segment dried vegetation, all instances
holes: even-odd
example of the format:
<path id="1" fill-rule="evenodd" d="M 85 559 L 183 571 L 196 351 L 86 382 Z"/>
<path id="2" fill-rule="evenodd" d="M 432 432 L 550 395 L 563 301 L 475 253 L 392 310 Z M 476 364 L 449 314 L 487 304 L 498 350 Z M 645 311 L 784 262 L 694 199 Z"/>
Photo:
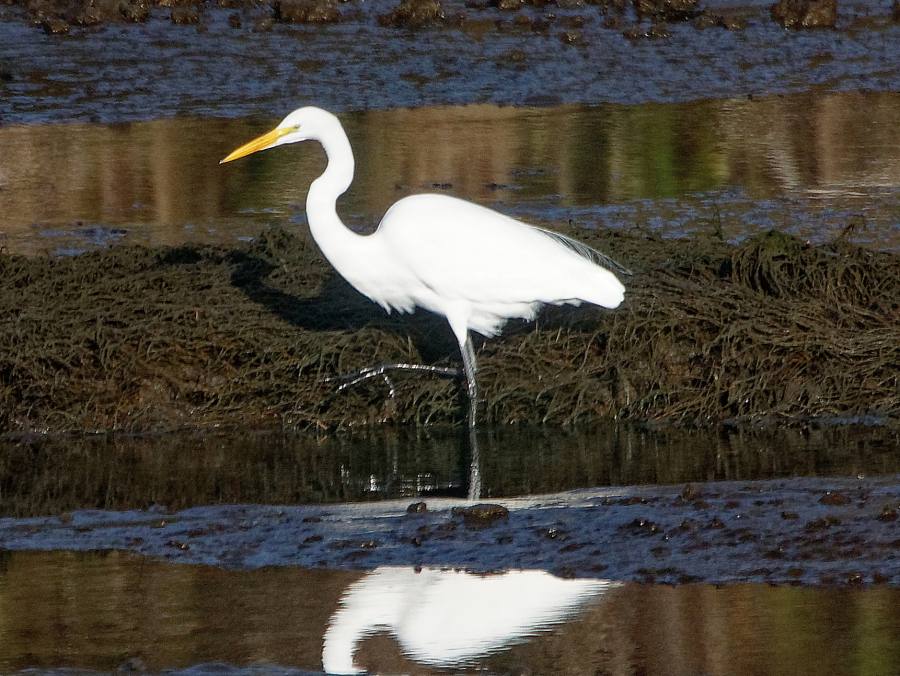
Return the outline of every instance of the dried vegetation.
<path id="1" fill-rule="evenodd" d="M 202 246 L 161 249 L 117 247 L 72 258 L 30 258 L 0 254 L 0 433 L 113 430 L 144 431 L 220 425 L 333 427 L 388 421 L 421 424 L 461 418 L 458 383 L 417 375 L 396 375 L 397 395 L 391 400 L 383 383 L 374 380 L 339 394 L 325 378 L 384 360 L 457 364 L 456 347 L 442 319 L 419 312 L 413 317 L 389 317 L 333 274 L 306 235 L 272 230 L 253 244 L 230 249 Z M 814 247 L 774 231 L 734 247 L 716 240 L 662 240 L 619 233 L 589 233 L 583 238 L 635 269 L 625 304 L 614 313 L 593 308 L 551 308 L 533 325 L 516 324 L 479 348 L 484 420 L 495 423 L 530 422 L 570 423 L 603 417 L 699 426 L 734 421 L 799 420 L 811 417 L 876 415 L 895 426 L 900 416 L 900 257 L 839 242 Z"/>

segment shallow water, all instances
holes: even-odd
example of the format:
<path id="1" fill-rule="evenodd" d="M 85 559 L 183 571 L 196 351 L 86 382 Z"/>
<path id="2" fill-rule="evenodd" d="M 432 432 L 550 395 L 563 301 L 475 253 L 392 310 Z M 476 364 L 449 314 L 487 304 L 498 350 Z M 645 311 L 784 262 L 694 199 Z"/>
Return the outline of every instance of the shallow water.
<path id="1" fill-rule="evenodd" d="M 294 670 L 346 669 L 352 665 L 388 673 L 481 670 L 496 672 L 724 674 L 793 673 L 892 674 L 900 664 L 900 589 L 883 587 L 864 589 L 832 587 L 800 588 L 745 584 L 732 586 L 620 584 L 601 579 L 563 579 L 536 570 L 473 576 L 462 571 L 384 567 L 366 573 L 285 568 L 238 571 L 164 563 L 117 553 L 15 552 L 0 557 L 0 608 L 17 610 L 3 613 L 0 625 L 0 670 L 71 668 L 110 670 L 127 663 L 152 670 L 185 669 L 197 674 L 214 662 L 236 668 L 271 664 Z"/>
<path id="2" fill-rule="evenodd" d="M 380 500 L 405 497 L 466 496 L 470 456 L 459 429 L 414 431 L 376 429 L 368 432 L 319 438 L 306 434 L 232 432 L 138 437 L 114 436 L 40 438 L 0 443 L 0 516 L 20 517 L 60 513 L 77 509 L 141 509 L 155 504 L 172 510 L 207 504 L 298 504 Z M 900 472 L 900 440 L 895 432 L 877 427 L 853 427 L 800 430 L 721 432 L 674 430 L 649 431 L 611 424 L 566 430 L 528 427 L 485 430 L 479 433 L 482 498 L 493 498 L 564 491 L 578 488 L 822 476 L 877 476 Z"/>
<path id="3" fill-rule="evenodd" d="M 809 93 L 753 100 L 738 99 L 672 104 L 539 108 L 504 108 L 489 105 L 350 113 L 343 117 L 357 156 L 357 179 L 339 207 L 348 223 L 362 230 L 372 229 L 391 202 L 409 193 L 438 191 L 470 199 L 529 220 L 551 224 L 572 221 L 584 227 L 636 228 L 665 236 L 722 236 L 733 241 L 772 227 L 818 242 L 834 237 L 852 225 L 851 239 L 885 249 L 900 251 L 900 93 Z M 0 126 L 0 245 L 13 252 L 67 254 L 119 243 L 176 245 L 186 241 L 230 243 L 257 235 L 267 225 L 303 226 L 306 186 L 323 168 L 323 152 L 312 144 L 269 152 L 223 167 L 216 163 L 234 147 L 270 127 L 276 120 L 178 118 L 109 126 L 87 124 Z"/>

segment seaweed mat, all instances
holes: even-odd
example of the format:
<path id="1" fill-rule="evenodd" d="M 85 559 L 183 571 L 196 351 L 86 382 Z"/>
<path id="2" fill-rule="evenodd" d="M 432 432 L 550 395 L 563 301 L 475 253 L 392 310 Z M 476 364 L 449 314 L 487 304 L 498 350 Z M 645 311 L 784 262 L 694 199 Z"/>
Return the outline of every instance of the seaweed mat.
<path id="1" fill-rule="evenodd" d="M 396 374 L 396 397 L 376 378 L 338 394 L 327 377 L 386 360 L 458 365 L 457 350 L 444 321 L 425 312 L 391 317 L 359 295 L 331 271 L 307 235 L 275 229 L 250 244 L 229 249 L 202 245 L 162 249 L 122 246 L 70 258 L 31 258 L 0 253 L 0 433 L 173 430 L 187 427 L 280 425 L 329 428 L 386 421 L 421 424 L 462 420 L 459 382 L 416 374 Z M 894 427 L 900 417 L 900 255 L 863 249 L 841 241 L 815 247 L 774 231 L 734 246 L 713 239 L 663 240 L 620 233 L 579 233 L 579 237 L 633 268 L 625 304 L 613 312 L 590 307 L 547 309 L 535 324 L 512 323 L 502 337 L 478 345 L 483 423 L 543 422 L 566 424 L 604 417 L 699 426 L 746 421 L 798 421 L 813 417 L 874 416 Z"/>

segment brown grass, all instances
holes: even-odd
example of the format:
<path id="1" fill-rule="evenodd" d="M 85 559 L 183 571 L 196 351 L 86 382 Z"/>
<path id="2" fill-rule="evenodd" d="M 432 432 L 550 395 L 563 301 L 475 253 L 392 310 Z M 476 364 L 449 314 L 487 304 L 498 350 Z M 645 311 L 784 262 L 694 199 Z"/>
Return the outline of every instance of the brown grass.
<path id="1" fill-rule="evenodd" d="M 229 249 L 201 246 L 160 249 L 120 247 L 71 258 L 0 257 L 0 433 L 114 430 L 147 431 L 221 425 L 333 427 L 388 421 L 419 424 L 462 419 L 458 382 L 418 375 L 396 375 L 397 397 L 391 400 L 383 383 L 373 380 L 340 394 L 324 378 L 382 361 L 417 361 L 457 365 L 456 347 L 443 320 L 421 312 L 413 317 L 389 317 L 334 275 L 307 236 L 273 229 L 253 244 Z M 701 426 L 737 421 L 797 420 L 815 417 L 875 415 L 894 426 L 900 418 L 900 257 L 839 242 L 814 247 L 782 234 L 770 233 L 734 247 L 715 240 L 662 240 L 616 233 L 579 233 L 582 238 L 635 269 L 625 305 L 613 312 L 590 308 L 549 308 L 534 325 L 511 325 L 503 337 L 487 342 L 478 350 L 483 421 L 570 423 L 605 417 Z"/>

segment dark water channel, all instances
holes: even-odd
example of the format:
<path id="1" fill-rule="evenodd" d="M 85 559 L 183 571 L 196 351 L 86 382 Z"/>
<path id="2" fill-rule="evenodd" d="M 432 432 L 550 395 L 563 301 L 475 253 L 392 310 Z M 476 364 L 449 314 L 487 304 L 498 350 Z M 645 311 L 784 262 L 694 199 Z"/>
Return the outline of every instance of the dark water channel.
<path id="1" fill-rule="evenodd" d="M 467 495 L 469 453 L 458 429 L 419 431 L 377 429 L 367 432 L 318 438 L 309 434 L 231 432 L 138 437 L 104 436 L 7 441 L 0 444 L 0 516 L 20 517 L 58 514 L 78 509 L 128 510 L 155 506 L 175 510 L 206 504 L 301 504 Z M 822 476 L 870 477 L 900 473 L 900 440 L 895 432 L 877 427 L 831 427 L 803 430 L 720 432 L 673 430 L 650 431 L 611 424 L 572 429 L 515 427 L 483 430 L 479 434 L 482 499 L 566 491 L 578 488 Z"/>
<path id="2" fill-rule="evenodd" d="M 389 205 L 406 194 L 437 191 L 470 199 L 532 221 L 552 225 L 570 221 L 587 228 L 635 229 L 663 236 L 741 238 L 773 227 L 819 243 L 847 231 L 850 239 L 883 249 L 900 251 L 900 94 L 812 92 L 787 96 L 659 104 L 514 108 L 485 105 L 358 112 L 343 115 L 357 158 L 356 180 L 339 207 L 347 223 L 364 231 L 373 228 Z M 304 228 L 306 187 L 323 168 L 323 152 L 312 144 L 268 152 L 224 167 L 216 164 L 230 150 L 273 125 L 277 119 L 225 119 L 180 117 L 122 124 L 0 125 L 0 245 L 10 252 L 70 254 L 119 243 L 177 245 L 187 241 L 230 243 L 255 236 L 269 224 Z M 293 106 L 293 101 L 264 114 L 281 116 Z"/>
<path id="3" fill-rule="evenodd" d="M 900 663 L 900 591 L 895 588 L 806 588 L 745 584 L 718 587 L 696 584 L 670 586 L 612 582 L 604 579 L 565 579 L 534 570 L 480 576 L 453 569 L 383 567 L 367 572 L 273 568 L 234 572 L 205 566 L 168 564 L 119 553 L 17 552 L 0 556 L 0 669 L 6 673 L 28 668 L 112 671 L 117 668 L 183 671 L 187 673 L 297 673 L 304 671 L 411 673 L 486 671 L 493 673 L 734 674 L 895 674 Z"/>

